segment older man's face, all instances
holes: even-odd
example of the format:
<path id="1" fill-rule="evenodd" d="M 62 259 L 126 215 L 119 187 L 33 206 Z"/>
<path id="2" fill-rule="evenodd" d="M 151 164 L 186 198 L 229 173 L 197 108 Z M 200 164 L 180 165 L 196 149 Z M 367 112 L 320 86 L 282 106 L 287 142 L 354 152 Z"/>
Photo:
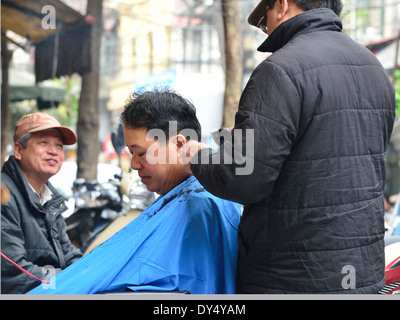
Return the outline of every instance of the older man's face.
<path id="1" fill-rule="evenodd" d="M 63 142 L 60 134 L 57 130 L 51 129 L 35 133 L 28 141 L 25 149 L 24 147 L 18 143 L 15 144 L 15 157 L 19 162 L 20 167 L 25 176 L 30 183 L 34 181 L 46 182 L 49 178 L 57 173 L 60 169 L 65 157 L 63 147 Z"/>

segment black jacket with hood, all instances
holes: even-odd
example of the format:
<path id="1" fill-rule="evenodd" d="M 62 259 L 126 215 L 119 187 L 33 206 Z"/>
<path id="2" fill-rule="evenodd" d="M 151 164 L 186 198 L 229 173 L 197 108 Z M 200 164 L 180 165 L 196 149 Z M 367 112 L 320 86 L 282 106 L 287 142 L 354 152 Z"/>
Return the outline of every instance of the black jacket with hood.
<path id="1" fill-rule="evenodd" d="M 9 188 L 11 196 L 9 202 L 2 206 L 1 211 L 1 251 L 9 258 L 36 277 L 42 279 L 57 273 L 79 259 L 82 255 L 79 249 L 75 248 L 71 243 L 66 232 L 66 226 L 62 214 L 67 208 L 63 198 L 48 181 L 47 185 L 53 194 L 52 198 L 42 206 L 39 201 L 39 196 L 32 190 L 19 167 L 13 155 L 4 163 L 1 176 L 2 182 Z M 1 294 L 23 294 L 40 285 L 39 281 L 22 272 L 2 257 L 1 262 Z"/>
<path id="2" fill-rule="evenodd" d="M 377 293 L 384 284 L 384 213 L 383 194 L 385 179 L 385 152 L 388 146 L 395 116 L 395 99 L 394 90 L 385 71 L 373 54 L 343 33 L 341 20 L 329 9 L 316 9 L 298 15 L 280 25 L 260 47 L 260 51 L 274 53 L 255 69 L 242 95 L 232 134 L 236 139 L 234 146 L 235 157 L 242 147 L 246 154 L 244 158 L 236 157 L 232 165 L 226 157 L 227 143 L 222 146 L 219 153 L 214 152 L 207 158 L 208 149 L 201 150 L 192 161 L 191 170 L 204 187 L 215 195 L 245 204 L 245 210 L 239 229 L 238 293 Z M 198 164 L 200 157 L 213 161 L 214 165 Z M 247 165 L 251 170 L 243 174 L 236 170 Z"/>

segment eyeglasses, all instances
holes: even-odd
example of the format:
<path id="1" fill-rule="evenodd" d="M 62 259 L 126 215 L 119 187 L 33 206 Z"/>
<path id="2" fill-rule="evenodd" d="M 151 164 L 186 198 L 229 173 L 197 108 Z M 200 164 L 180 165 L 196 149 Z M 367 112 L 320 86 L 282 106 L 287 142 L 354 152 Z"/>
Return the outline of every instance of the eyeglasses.
<path id="1" fill-rule="evenodd" d="M 266 24 L 266 16 L 263 16 L 259 21 L 257 25 L 258 28 L 262 31 L 267 34 L 268 32 L 268 30 Z M 262 24 L 262 23 L 265 18 L 265 24 Z"/>
<path id="2" fill-rule="evenodd" d="M 269 7 L 266 11 L 264 16 L 260 18 L 260 19 L 257 25 L 258 28 L 265 33 L 268 34 L 267 23 L 267 14 L 270 9 Z M 262 22 L 265 20 L 265 23 Z"/>

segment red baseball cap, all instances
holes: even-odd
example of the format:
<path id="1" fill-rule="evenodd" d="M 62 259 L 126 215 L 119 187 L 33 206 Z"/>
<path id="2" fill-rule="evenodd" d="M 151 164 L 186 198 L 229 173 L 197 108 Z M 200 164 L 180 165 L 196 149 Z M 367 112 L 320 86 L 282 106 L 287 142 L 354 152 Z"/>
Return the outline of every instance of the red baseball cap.
<path id="1" fill-rule="evenodd" d="M 18 141 L 25 133 L 32 133 L 46 130 L 51 129 L 58 129 L 62 137 L 64 145 L 72 145 L 76 143 L 77 139 L 76 135 L 72 130 L 67 127 L 63 126 L 53 117 L 43 112 L 39 112 L 26 115 L 20 118 L 16 124 L 15 129 L 14 137 L 13 138 L 14 142 Z"/>

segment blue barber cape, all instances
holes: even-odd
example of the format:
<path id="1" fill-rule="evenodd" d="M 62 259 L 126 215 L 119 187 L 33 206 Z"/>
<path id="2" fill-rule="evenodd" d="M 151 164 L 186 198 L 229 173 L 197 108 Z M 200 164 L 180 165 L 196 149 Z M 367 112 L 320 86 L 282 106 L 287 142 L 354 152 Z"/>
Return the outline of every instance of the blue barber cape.
<path id="1" fill-rule="evenodd" d="M 237 230 L 243 206 L 213 196 L 202 187 L 195 177 L 191 177 L 163 196 L 161 196 L 128 225 L 101 245 L 50 280 L 50 284 L 42 284 L 27 294 L 89 294 L 105 292 L 143 291 L 188 291 L 193 294 L 226 294 L 235 293 L 235 282 L 237 255 Z"/>

